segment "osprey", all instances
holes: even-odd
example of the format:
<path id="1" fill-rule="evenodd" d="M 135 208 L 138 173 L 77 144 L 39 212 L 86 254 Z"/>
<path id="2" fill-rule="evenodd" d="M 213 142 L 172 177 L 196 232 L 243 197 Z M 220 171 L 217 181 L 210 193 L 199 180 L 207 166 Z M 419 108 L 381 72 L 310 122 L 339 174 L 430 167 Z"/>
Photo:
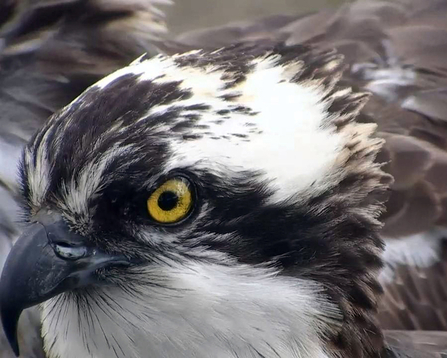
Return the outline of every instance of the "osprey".
<path id="1" fill-rule="evenodd" d="M 418 307 L 411 289 L 402 289 L 401 277 L 420 281 L 409 262 L 432 271 L 428 279 L 441 277 L 429 267 L 438 261 L 442 243 L 442 211 L 415 219 L 411 209 L 426 202 L 436 209 L 443 192 L 431 173 L 442 164 L 442 147 L 434 135 L 442 129 L 442 61 L 442 24 L 442 2 L 434 1 L 419 8 L 413 0 L 403 3 L 351 4 L 332 17 L 322 12 L 310 18 L 282 17 L 184 36 L 179 43 L 156 43 L 165 50 L 205 47 L 211 50 L 140 61 L 99 83 L 50 120 L 27 148 L 22 165 L 23 193 L 27 199 L 26 212 L 31 225 L 10 256 L 2 282 L 3 320 L 12 343 L 15 323 L 21 308 L 47 300 L 42 306 L 46 348 L 50 356 L 227 356 L 268 356 L 355 357 L 396 356 L 397 351 L 383 344 L 374 313 L 380 290 L 375 279 L 380 263 L 379 225 L 375 220 L 388 179 L 372 160 L 380 149 L 378 163 L 394 160 L 384 168 L 395 176 L 382 237 L 398 232 L 406 239 L 393 247 L 388 239 L 384 258 L 389 266 L 381 275 L 381 282 L 392 284 L 380 304 L 391 302 L 391 312 L 411 308 L 411 322 L 403 314 L 379 316 L 382 326 L 401 324 L 442 327 L 442 299 L 435 290 L 433 315 L 427 315 L 426 303 Z M 415 22 L 426 23 L 430 13 L 430 24 L 419 29 L 441 50 L 421 60 L 421 43 L 415 42 L 416 54 L 402 45 Z M 443 342 L 443 335 L 414 333 L 406 343 L 398 332 L 387 335 L 389 343 L 408 347 L 419 340 Z M 420 154 L 421 168 L 403 176 L 405 152 Z M 379 122 L 379 136 L 386 139 L 385 148 L 371 136 L 371 122 Z M 255 45 L 229 46 L 219 41 L 220 33 L 224 41 L 257 40 Z M 336 46 L 349 66 L 341 78 L 341 59 L 326 47 Z M 348 89 L 353 85 L 375 93 L 364 108 L 362 91 Z M 416 257 L 408 242 L 425 247 Z M 28 252 L 30 259 L 25 267 L 17 257 Z M 410 126 L 394 117 L 398 115 L 414 120 Z M 402 133 L 398 130 L 423 125 L 423 129 Z M 367 23 L 371 25 L 367 34 L 355 30 Z M 294 42 L 311 42 L 316 47 L 294 46 Z M 44 268 L 53 262 L 63 268 L 58 271 Z M 42 282 L 37 271 L 50 273 Z M 396 305 L 395 294 L 407 300 Z M 422 98 L 427 98 L 433 106 L 423 106 Z M 45 251 L 38 256 L 32 244 Z M 288 45 L 271 45 L 283 39 Z M 216 52 L 215 45 L 227 47 Z"/>

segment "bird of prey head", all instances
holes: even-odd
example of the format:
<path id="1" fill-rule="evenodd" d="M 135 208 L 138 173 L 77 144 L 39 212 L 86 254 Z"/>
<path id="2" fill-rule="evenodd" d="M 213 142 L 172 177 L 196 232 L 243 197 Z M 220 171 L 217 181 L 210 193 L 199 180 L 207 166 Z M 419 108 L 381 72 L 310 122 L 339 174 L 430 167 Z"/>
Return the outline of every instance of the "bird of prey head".
<path id="1" fill-rule="evenodd" d="M 379 357 L 383 348 L 382 337 L 374 317 L 380 286 L 376 280 L 382 243 L 378 236 L 381 201 L 388 179 L 374 160 L 382 142 L 372 135 L 376 125 L 356 123 L 355 118 L 367 96 L 337 84 L 342 70 L 341 58 L 332 51 L 318 52 L 305 46 L 263 45 L 238 45 L 215 51 L 196 51 L 169 57 L 141 58 L 92 86 L 69 105 L 51 117 L 26 147 L 20 169 L 25 217 L 29 224 L 7 259 L 1 281 L 0 305 L 3 325 L 14 350 L 18 352 L 15 330 L 21 310 L 32 305 L 41 304 L 45 347 L 49 357 L 77 358 L 82 357 L 319 357 Z"/>

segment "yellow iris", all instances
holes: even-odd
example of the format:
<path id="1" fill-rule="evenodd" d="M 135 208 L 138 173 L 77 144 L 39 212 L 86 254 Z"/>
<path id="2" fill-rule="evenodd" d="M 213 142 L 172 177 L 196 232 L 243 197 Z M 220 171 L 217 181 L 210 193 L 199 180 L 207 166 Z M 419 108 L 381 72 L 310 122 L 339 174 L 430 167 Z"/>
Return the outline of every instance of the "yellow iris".
<path id="1" fill-rule="evenodd" d="M 190 211 L 193 203 L 192 194 L 190 183 L 185 178 L 175 178 L 167 181 L 159 187 L 152 193 L 147 201 L 148 212 L 153 219 L 160 223 L 175 223 L 186 217 Z"/>

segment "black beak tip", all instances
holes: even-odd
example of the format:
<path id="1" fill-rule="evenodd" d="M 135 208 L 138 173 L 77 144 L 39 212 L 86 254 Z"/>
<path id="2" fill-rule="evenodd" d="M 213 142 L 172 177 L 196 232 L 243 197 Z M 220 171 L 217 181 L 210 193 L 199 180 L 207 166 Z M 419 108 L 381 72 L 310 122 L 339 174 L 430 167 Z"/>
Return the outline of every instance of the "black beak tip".
<path id="1" fill-rule="evenodd" d="M 24 307 L 21 304 L 21 300 L 14 294 L 11 295 L 11 282 L 15 282 L 7 269 L 7 265 L 6 263 L 1 275 L 0 284 L 0 315 L 1 321 L 5 335 L 13 351 L 18 358 L 19 354 L 19 348 L 17 332 L 18 324 L 19 319 Z"/>
<path id="2" fill-rule="evenodd" d="M 1 318 L 4 331 L 7 339 L 14 353 L 18 357 L 20 354 L 18 341 L 17 334 L 17 329 L 18 321 L 20 313 L 13 312 L 4 310 L 2 310 L 1 314 Z"/>
<path id="3" fill-rule="evenodd" d="M 20 354 L 18 343 L 16 339 L 13 343 L 13 341 L 9 340 L 9 342 L 14 353 L 17 358 L 18 356 L 19 358 Z"/>
<path id="4" fill-rule="evenodd" d="M 15 333 L 14 335 L 7 337 L 7 338 L 14 353 L 16 357 L 19 357 L 20 355 L 19 347 L 18 343 L 17 336 Z"/>

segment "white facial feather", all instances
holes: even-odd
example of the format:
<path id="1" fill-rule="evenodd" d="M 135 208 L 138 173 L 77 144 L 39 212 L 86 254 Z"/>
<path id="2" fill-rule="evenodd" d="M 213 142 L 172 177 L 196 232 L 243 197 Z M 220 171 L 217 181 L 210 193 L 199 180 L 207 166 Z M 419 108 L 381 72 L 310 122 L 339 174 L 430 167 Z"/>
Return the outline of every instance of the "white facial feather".
<path id="1" fill-rule="evenodd" d="M 43 332 L 50 357 L 79 358 L 148 357 L 155 358 L 190 357 L 200 358 L 219 357 L 223 358 L 238 357 L 329 358 L 329 354 L 324 350 L 322 340 L 328 322 L 339 318 L 337 310 L 327 302 L 319 285 L 313 282 L 276 275 L 274 270 L 243 265 L 223 266 L 190 261 L 183 264 L 173 263 L 147 266 L 142 273 L 147 283 L 135 286 L 129 285 L 129 291 L 135 290 L 134 295 L 119 288 L 99 288 L 92 295 L 84 294 L 90 305 L 86 305 L 79 311 L 73 299 L 64 300 L 62 295 L 43 304 Z M 55 338 L 55 344 L 49 347 Z"/>
<path id="2" fill-rule="evenodd" d="M 78 217 L 90 217 L 89 208 L 89 200 L 95 196 L 112 178 L 103 175 L 105 170 L 112 160 L 118 157 L 123 156 L 127 157 L 133 147 L 132 145 L 123 146 L 119 147 L 117 142 L 116 145 L 110 148 L 95 161 L 89 163 L 84 167 L 76 180 L 72 180 L 68 184 L 64 183 L 62 188 L 63 196 L 58 203 L 59 207 L 63 209 L 66 215 L 74 214 Z M 74 217 L 70 220 L 77 221 Z"/>
<path id="3" fill-rule="evenodd" d="M 240 89 L 244 93 L 236 102 L 249 107 L 258 114 L 254 115 L 251 122 L 255 125 L 256 133 L 250 133 L 251 127 L 246 126 L 246 115 L 236 115 L 220 124 L 214 124 L 215 116 L 206 116 L 199 122 L 208 126 L 215 136 L 234 134 L 247 136 L 248 140 L 235 136 L 226 139 L 216 140 L 207 135 L 197 141 L 177 142 L 171 143 L 175 154 L 171 164 L 171 169 L 180 166 L 190 166 L 202 168 L 225 168 L 235 171 L 249 170 L 262 171 L 264 179 L 269 182 L 274 192 L 272 201 L 282 201 L 305 192 L 314 184 L 313 193 L 317 192 L 326 186 L 325 179 L 326 174 L 331 171 L 342 146 L 342 137 L 335 135 L 332 128 L 323 129 L 323 124 L 327 117 L 324 104 L 320 102 L 322 94 L 318 89 L 310 85 L 306 87 L 286 82 L 280 84 L 282 69 L 261 63 L 265 68 L 250 75 Z"/>
<path id="4" fill-rule="evenodd" d="M 170 58 L 160 57 L 145 61 L 136 61 L 127 68 L 117 72 L 99 82 L 97 86 L 103 88 L 121 76 L 128 74 L 140 74 L 140 81 L 150 80 L 159 83 L 174 81 L 181 81 L 181 88 L 191 90 L 193 94 L 192 98 L 176 101 L 173 105 L 178 106 L 205 104 L 210 105 L 212 110 L 202 114 L 197 124 L 207 129 L 193 131 L 203 136 L 199 139 L 188 141 L 172 138 L 170 145 L 174 154 L 165 171 L 191 166 L 197 168 L 233 171 L 249 170 L 262 172 L 264 181 L 268 182 L 274 194 L 269 200 L 276 202 L 299 197 L 310 197 L 328 188 L 342 170 L 340 157 L 348 139 L 344 133 L 336 133 L 334 126 L 328 124 L 331 119 L 327 109 L 330 103 L 322 100 L 327 93 L 326 89 L 315 81 L 296 83 L 290 83 L 293 76 L 300 72 L 303 63 L 297 62 L 282 66 L 277 64 L 279 56 L 268 56 L 252 60 L 256 68 L 247 75 L 247 79 L 231 89 L 224 88 L 225 81 L 221 78 L 224 72 L 213 67 L 179 67 L 174 61 L 185 54 Z M 250 108 L 251 115 L 232 111 L 224 121 L 215 112 L 222 110 L 231 110 L 239 106 Z M 159 105 L 148 109 L 148 114 L 161 114 L 168 110 L 172 105 Z M 222 97 L 231 94 L 240 94 L 229 103 Z"/>
<path id="5" fill-rule="evenodd" d="M 37 149 L 36 160 L 35 165 L 32 157 L 31 150 L 27 148 L 24 152 L 24 156 L 25 160 L 28 165 L 28 185 L 30 189 L 31 200 L 35 207 L 39 207 L 41 205 L 44 198 L 47 192 L 50 181 L 51 166 L 48 160 L 48 154 L 45 146 L 41 146 Z"/>

